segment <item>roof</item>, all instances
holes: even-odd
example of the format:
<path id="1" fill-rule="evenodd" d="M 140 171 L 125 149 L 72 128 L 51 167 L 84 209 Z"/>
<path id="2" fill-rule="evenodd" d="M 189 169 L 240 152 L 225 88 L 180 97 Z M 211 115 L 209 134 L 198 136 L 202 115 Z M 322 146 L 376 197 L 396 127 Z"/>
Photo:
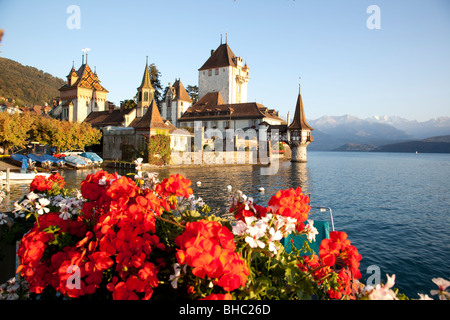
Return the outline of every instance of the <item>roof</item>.
<path id="1" fill-rule="evenodd" d="M 274 110 L 270 110 L 263 105 L 253 102 L 230 104 L 224 104 L 223 100 L 219 92 L 212 92 L 206 94 L 192 106 L 188 108 L 178 121 L 212 120 L 246 119 L 269 118 L 283 122 L 285 121 L 277 116 Z"/>
<path id="2" fill-rule="evenodd" d="M 113 109 L 115 110 L 97 111 L 91 112 L 88 117 L 83 121 L 89 123 L 94 127 L 115 126 L 120 126 L 124 125 L 125 121 L 125 114 L 126 114 L 132 111 L 132 109 Z"/>
<path id="3" fill-rule="evenodd" d="M 67 83 L 62 87 L 58 90 L 68 90 L 77 87 L 87 88 L 99 91 L 109 92 L 102 85 L 101 87 L 100 81 L 96 73 L 93 72 L 86 62 L 76 72 L 75 76 L 79 77 L 71 86 Z M 70 72 L 69 77 L 75 70 L 73 66 Z"/>
<path id="4" fill-rule="evenodd" d="M 186 101 L 190 103 L 192 103 L 192 101 L 190 97 L 180 80 L 179 78 L 178 80 L 176 80 L 172 86 L 172 87 L 175 91 L 175 98 L 178 100 Z"/>
<path id="5" fill-rule="evenodd" d="M 226 42 L 225 44 L 221 44 L 216 50 L 212 51 L 212 54 L 199 70 L 199 71 L 202 70 L 215 68 L 229 66 L 236 67 L 236 65 L 234 61 L 235 55 Z"/>
<path id="6" fill-rule="evenodd" d="M 305 115 L 304 110 L 301 94 L 299 93 L 296 106 L 294 117 L 292 122 L 287 129 L 292 130 L 314 130 L 312 127 L 307 124 Z"/>
<path id="7" fill-rule="evenodd" d="M 147 60 L 146 66 L 144 72 L 143 78 L 141 84 L 138 88 L 138 89 L 145 88 L 149 88 L 153 89 L 151 82 L 150 74 L 148 65 L 148 61 Z"/>
<path id="8" fill-rule="evenodd" d="M 168 121 L 163 119 L 160 114 L 157 106 L 155 100 L 152 100 L 152 102 L 148 108 L 147 112 L 145 113 L 143 117 L 136 118 L 130 125 L 130 127 L 133 127 L 137 130 L 141 130 L 162 129 L 169 130 L 169 134 L 170 133 L 178 129 Z"/>

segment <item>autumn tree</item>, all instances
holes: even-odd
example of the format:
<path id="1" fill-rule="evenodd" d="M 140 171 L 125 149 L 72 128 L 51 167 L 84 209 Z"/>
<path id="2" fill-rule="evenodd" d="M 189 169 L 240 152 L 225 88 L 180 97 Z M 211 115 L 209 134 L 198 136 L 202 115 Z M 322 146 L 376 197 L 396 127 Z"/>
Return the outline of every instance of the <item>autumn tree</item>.
<path id="1" fill-rule="evenodd" d="M 0 112 L 0 142 L 3 146 L 5 155 L 9 153 L 9 149 L 24 148 L 27 144 L 29 140 L 29 132 L 33 122 L 32 116 L 28 113 L 18 113 L 10 114 L 6 112 Z"/>

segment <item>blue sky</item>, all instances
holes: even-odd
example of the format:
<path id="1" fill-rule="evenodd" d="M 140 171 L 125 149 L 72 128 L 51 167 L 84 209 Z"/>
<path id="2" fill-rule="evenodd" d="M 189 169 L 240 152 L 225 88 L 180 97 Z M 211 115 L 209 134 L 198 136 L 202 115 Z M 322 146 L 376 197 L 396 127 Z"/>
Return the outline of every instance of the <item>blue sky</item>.
<path id="1" fill-rule="evenodd" d="M 450 116 L 450 1 L 444 0 L 413 1 L 349 0 L 238 0 L 90 1 L 70 0 L 48 1 L 0 0 L 0 29 L 5 29 L 0 55 L 37 68 L 64 79 L 75 60 L 75 68 L 81 65 L 82 48 L 90 48 L 88 62 L 91 67 L 95 66 L 103 86 L 109 90 L 108 99 L 116 103 L 134 96 L 141 81 L 147 54 L 151 63 L 155 63 L 162 75 L 161 79 L 163 86 L 179 77 L 185 86 L 198 84 L 198 68 L 207 60 L 211 49 L 217 49 L 222 34 L 235 54 L 242 57 L 250 68 L 248 99 L 278 110 L 282 116 L 294 111 L 298 90 L 299 77 L 301 77 L 302 93 L 307 118 L 315 119 L 325 115 L 336 116 L 348 114 L 363 118 L 375 115 L 393 115 L 423 121 L 440 116 Z M 380 7 L 380 29 L 369 29 L 366 23 L 372 14 L 365 11 L 371 4 Z M 66 12 L 70 4 L 80 7 L 80 29 L 69 29 L 66 22 L 72 16 Z"/>

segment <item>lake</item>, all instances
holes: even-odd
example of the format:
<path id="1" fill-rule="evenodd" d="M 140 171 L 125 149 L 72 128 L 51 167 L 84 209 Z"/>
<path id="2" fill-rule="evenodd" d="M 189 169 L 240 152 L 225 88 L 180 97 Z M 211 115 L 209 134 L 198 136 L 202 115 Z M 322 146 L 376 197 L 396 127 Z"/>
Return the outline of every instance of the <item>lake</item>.
<path id="1" fill-rule="evenodd" d="M 280 162 L 277 174 L 271 175 L 261 175 L 261 167 L 248 165 L 212 167 L 201 167 L 156 169 L 161 180 L 173 173 L 179 173 L 191 180 L 195 196 L 203 198 L 216 214 L 224 214 L 228 196 L 226 185 L 231 185 L 234 190 L 241 190 L 247 195 L 253 197 L 258 204 L 266 205 L 272 195 L 281 189 L 301 187 L 305 193 L 311 193 L 311 206 L 323 206 L 332 208 L 335 228 L 339 231 L 345 231 L 362 256 L 360 269 L 363 276 L 363 282 L 373 274 L 366 269 L 371 265 L 379 268 L 382 283 L 386 280 L 386 274 L 396 274 L 396 287 L 410 298 L 418 298 L 418 293 L 430 294 L 429 290 L 437 288 L 431 279 L 437 277 L 450 278 L 450 154 L 421 154 L 350 152 L 331 152 L 309 151 L 307 163 Z M 67 170 L 61 173 L 70 187 L 76 187 L 92 169 L 82 170 Z M 28 190 L 28 186 L 12 185 L 10 197 L 4 200 L 3 209 L 10 202 Z M 313 219 L 328 220 L 328 213 L 317 213 Z M 197 180 L 201 182 L 201 186 L 196 185 Z M 264 192 L 259 191 L 260 186 L 264 188 Z"/>

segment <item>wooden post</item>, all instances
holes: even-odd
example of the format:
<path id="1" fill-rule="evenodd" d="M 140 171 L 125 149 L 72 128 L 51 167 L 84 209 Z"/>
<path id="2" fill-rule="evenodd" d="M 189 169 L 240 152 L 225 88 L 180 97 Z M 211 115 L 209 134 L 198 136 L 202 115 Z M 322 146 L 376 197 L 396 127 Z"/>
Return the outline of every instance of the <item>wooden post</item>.
<path id="1" fill-rule="evenodd" d="M 6 171 L 6 193 L 9 194 L 10 190 L 10 168 L 7 168 Z"/>

